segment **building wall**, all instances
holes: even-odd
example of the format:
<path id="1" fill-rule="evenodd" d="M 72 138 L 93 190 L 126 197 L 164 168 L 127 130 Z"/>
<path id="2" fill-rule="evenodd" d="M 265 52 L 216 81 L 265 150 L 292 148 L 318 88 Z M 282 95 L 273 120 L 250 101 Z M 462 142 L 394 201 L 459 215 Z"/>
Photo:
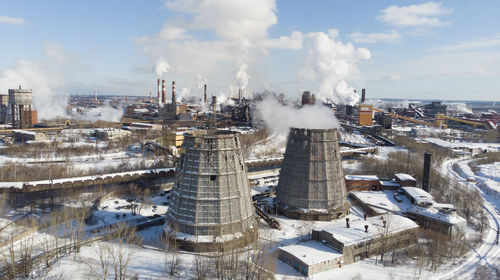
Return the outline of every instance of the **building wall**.
<path id="1" fill-rule="evenodd" d="M 359 124 L 365 126 L 369 126 L 373 125 L 373 106 L 371 105 L 360 105 L 359 108 Z"/>
<path id="2" fill-rule="evenodd" d="M 294 255 L 287 252 L 279 248 L 278 249 L 278 258 L 285 263 L 292 267 L 296 270 L 304 275 L 308 276 L 312 276 L 313 274 L 341 267 L 343 261 L 343 257 L 337 258 L 333 258 L 313 265 L 309 265 L 304 263 Z"/>
<path id="3" fill-rule="evenodd" d="M 366 258 L 375 255 L 381 254 L 383 249 L 384 252 L 388 252 L 414 244 L 418 243 L 418 227 L 413 228 L 394 233 L 388 234 L 369 240 L 357 243 L 346 245 L 333 237 L 329 232 L 321 231 L 313 231 L 312 234 L 313 239 L 319 241 L 325 240 L 330 245 L 334 248 L 342 252 L 345 264 L 353 263 L 358 260 Z"/>

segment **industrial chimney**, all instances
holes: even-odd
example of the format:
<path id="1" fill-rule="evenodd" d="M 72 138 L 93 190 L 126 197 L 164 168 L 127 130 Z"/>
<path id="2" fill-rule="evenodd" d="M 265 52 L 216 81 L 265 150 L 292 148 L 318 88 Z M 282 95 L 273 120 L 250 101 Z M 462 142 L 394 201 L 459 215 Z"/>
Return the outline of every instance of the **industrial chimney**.
<path id="1" fill-rule="evenodd" d="M 364 103 L 365 101 L 366 94 L 365 89 L 364 87 L 362 90 L 361 103 Z"/>
<path id="2" fill-rule="evenodd" d="M 207 101 L 207 84 L 204 84 L 204 102 L 206 105 Z"/>
<path id="3" fill-rule="evenodd" d="M 172 103 L 175 107 L 176 101 L 176 94 L 175 81 L 172 81 Z"/>
<path id="4" fill-rule="evenodd" d="M 166 105 L 166 81 L 164 80 L 162 80 L 162 105 L 163 107 L 165 103 Z"/>
<path id="5" fill-rule="evenodd" d="M 159 79 L 157 79 L 157 89 L 158 103 L 158 107 L 162 107 L 161 98 L 161 80 Z"/>
<path id="6" fill-rule="evenodd" d="M 426 152 L 424 154 L 424 161 L 423 174 L 422 185 L 422 189 L 426 191 L 426 192 L 430 192 L 430 188 L 429 184 L 430 178 L 429 180 L 430 175 L 431 159 L 431 157 L 432 153 Z"/>

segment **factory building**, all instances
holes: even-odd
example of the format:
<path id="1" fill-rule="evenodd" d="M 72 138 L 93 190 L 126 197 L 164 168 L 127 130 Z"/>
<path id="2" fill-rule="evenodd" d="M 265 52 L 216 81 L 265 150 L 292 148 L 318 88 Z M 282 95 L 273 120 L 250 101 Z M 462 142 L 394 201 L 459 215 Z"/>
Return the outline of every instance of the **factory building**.
<path id="1" fill-rule="evenodd" d="M 5 124 L 9 121 L 8 117 L 9 105 L 8 100 L 9 102 L 9 96 L 7 95 L 0 95 L 0 123 Z"/>
<path id="2" fill-rule="evenodd" d="M 436 202 L 432 195 L 420 188 L 406 186 L 408 187 L 402 187 L 396 190 L 374 191 L 353 191 L 348 194 L 352 202 L 360 207 L 370 215 L 380 215 L 389 212 L 404 215 L 413 220 L 423 227 L 443 234 L 453 238 L 459 235 L 459 232 L 465 232 L 466 228 L 466 220 L 457 214 L 454 205 L 450 204 Z"/>
<path id="3" fill-rule="evenodd" d="M 309 91 L 304 91 L 302 97 L 302 105 L 306 105 L 306 104 L 310 105 L 314 105 L 315 103 L 315 95 L 310 93 Z"/>
<path id="4" fill-rule="evenodd" d="M 347 264 L 376 255 L 418 243 L 418 224 L 407 218 L 397 215 L 385 215 L 383 216 L 367 217 L 366 219 L 358 218 L 352 220 L 346 219 L 346 223 L 337 222 L 327 227 L 320 230 L 312 230 L 312 236 L 313 240 L 322 241 L 342 253 L 344 263 Z"/>
<path id="5" fill-rule="evenodd" d="M 345 223 L 341 221 L 337 221 L 330 225 L 319 229 L 312 230 L 312 240 L 292 245 L 285 246 L 278 248 L 278 258 L 282 261 L 301 273 L 307 276 L 311 276 L 316 273 L 331 270 L 366 258 L 409 246 L 418 243 L 418 225 L 410 219 L 397 215 L 385 215 L 383 216 L 370 217 L 364 218 L 346 219 Z"/>
<path id="6" fill-rule="evenodd" d="M 369 126 L 373 125 L 373 105 L 363 104 L 362 103 L 359 107 L 359 117 L 358 121 L 360 125 L 365 126 Z"/>
<path id="7" fill-rule="evenodd" d="M 33 111 L 32 100 L 32 89 L 22 89 L 20 85 L 18 89 L 9 89 L 8 106 L 10 113 L 10 119 L 12 122 L 12 128 L 21 128 L 30 127 L 37 122 L 37 115 L 36 111 Z"/>
<path id="8" fill-rule="evenodd" d="M 336 129 L 309 129 L 291 128 L 288 137 L 288 141 L 277 188 L 278 210 L 287 217 L 308 220 L 318 220 L 327 221 L 345 216 L 349 211 L 350 206 L 346 199 L 347 196 Z"/>
<path id="9" fill-rule="evenodd" d="M 220 251 L 226 251 L 247 246 L 255 241 L 257 237 L 257 225 L 247 176 L 247 172 L 241 149 L 239 134 L 230 131 L 200 130 L 193 133 L 184 135 L 184 142 L 182 147 L 185 151 L 178 164 L 171 200 L 167 214 L 167 221 L 164 231 L 168 241 L 184 250 L 199 252 Z"/>
<path id="10" fill-rule="evenodd" d="M 118 129 L 110 128 L 101 128 L 95 130 L 95 136 L 99 139 L 103 140 L 104 141 L 111 141 L 118 140 L 125 137 L 131 136 L 131 131 L 127 130 Z"/>
<path id="11" fill-rule="evenodd" d="M 28 141 L 40 141 L 47 140 L 47 138 L 45 134 L 41 133 L 23 130 L 14 130 L 13 133 L 13 138 L 15 141 L 24 143 Z"/>

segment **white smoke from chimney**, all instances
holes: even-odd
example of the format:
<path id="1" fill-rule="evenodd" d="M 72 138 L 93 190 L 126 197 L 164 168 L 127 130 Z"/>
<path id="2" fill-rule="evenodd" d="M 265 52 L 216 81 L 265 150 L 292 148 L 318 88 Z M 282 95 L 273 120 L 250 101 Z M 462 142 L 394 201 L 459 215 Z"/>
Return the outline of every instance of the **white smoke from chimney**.
<path id="1" fill-rule="evenodd" d="M 43 45 L 43 56 L 40 60 L 22 59 L 16 60 L 15 64 L 0 74 L 0 92 L 6 92 L 10 88 L 15 88 L 19 85 L 33 90 L 33 98 L 34 109 L 38 111 L 38 119 L 48 119 L 56 117 L 66 117 L 66 109 L 70 96 L 68 89 L 69 84 L 75 81 L 77 73 L 83 72 L 87 69 L 81 65 L 73 54 L 69 53 L 60 45 L 55 43 L 50 42 Z"/>
<path id="2" fill-rule="evenodd" d="M 155 69 L 153 69 L 157 76 L 160 77 L 168 72 L 170 66 L 167 61 L 163 58 L 159 58 L 158 61 L 154 67 L 153 68 Z"/>
<path id="3" fill-rule="evenodd" d="M 254 148 L 249 157 L 259 158 L 265 156 L 278 156 L 284 153 L 288 134 L 291 127 L 313 129 L 327 129 L 340 128 L 340 125 L 334 114 L 333 110 L 317 103 L 314 105 L 299 108 L 292 105 L 285 105 L 279 102 L 275 96 L 271 95 L 266 95 L 263 100 L 256 104 L 256 109 L 252 114 L 253 123 L 263 122 L 270 135 L 265 143 Z"/>
<path id="4" fill-rule="evenodd" d="M 266 95 L 262 101 L 256 104 L 256 113 L 251 116 L 257 121 L 262 121 L 272 134 L 287 135 L 290 127 L 312 129 L 327 129 L 340 128 L 339 122 L 335 116 L 333 110 L 325 106 L 318 104 L 298 108 L 292 105 L 285 105 L 281 103 L 273 95 Z"/>
<path id="5" fill-rule="evenodd" d="M 123 108 L 118 107 L 118 108 L 111 107 L 109 103 L 108 103 L 101 107 L 93 108 L 89 110 L 84 112 L 82 116 L 77 116 L 75 117 L 87 120 L 88 120 L 93 122 L 101 120 L 102 121 L 107 121 L 116 122 L 120 121 L 124 113 Z"/>
<path id="6" fill-rule="evenodd" d="M 308 33 L 305 37 L 303 53 L 304 57 L 299 75 L 303 79 L 319 83 L 319 98 L 330 98 L 337 103 L 348 104 L 352 105 L 359 101 L 359 95 L 354 93 L 354 89 L 348 86 L 346 81 L 358 72 L 357 63 L 362 60 L 370 59 L 371 55 L 368 49 L 362 48 L 356 48 L 350 43 L 345 44 L 335 38 L 339 32 L 335 30 L 330 30 L 329 33 L 318 32 Z"/>
<path id="7" fill-rule="evenodd" d="M 467 114 L 471 114 L 474 112 L 469 108 L 468 108 L 466 104 L 461 102 L 456 102 L 454 103 L 443 103 L 443 105 L 447 105 L 447 110 L 449 111 L 453 111 L 456 113 Z"/>
<path id="8" fill-rule="evenodd" d="M 236 83 L 238 88 L 237 90 L 240 90 L 240 88 L 243 92 L 244 94 L 247 90 L 248 84 L 250 76 L 247 74 L 247 70 L 248 66 L 246 63 L 241 63 L 237 72 L 235 76 Z"/>

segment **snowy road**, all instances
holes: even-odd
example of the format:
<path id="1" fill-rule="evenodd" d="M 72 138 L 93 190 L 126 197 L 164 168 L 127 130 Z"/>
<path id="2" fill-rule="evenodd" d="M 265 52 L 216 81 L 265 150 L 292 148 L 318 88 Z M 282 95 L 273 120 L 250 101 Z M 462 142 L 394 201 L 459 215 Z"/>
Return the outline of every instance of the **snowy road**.
<path id="1" fill-rule="evenodd" d="M 467 182 L 466 177 L 474 176 L 473 175 L 472 171 L 459 173 L 452 169 L 454 165 L 468 162 L 471 158 L 460 158 L 462 159 L 448 160 L 443 163 L 442 170 L 443 173 L 447 173 L 452 179 L 460 182 L 459 187 L 471 189 L 476 189 L 480 192 L 484 199 L 484 205 L 483 207 L 487 215 L 489 227 L 483 238 L 483 243 L 479 247 L 475 249 L 470 257 L 458 266 L 444 275 L 441 279 L 473 279 L 476 268 L 480 265 L 486 265 L 494 269 L 500 266 L 500 245 L 497 244 L 497 234 L 500 229 L 500 211 L 494 206 L 498 204 L 495 197 L 487 194 L 478 187 L 477 183 Z"/>

